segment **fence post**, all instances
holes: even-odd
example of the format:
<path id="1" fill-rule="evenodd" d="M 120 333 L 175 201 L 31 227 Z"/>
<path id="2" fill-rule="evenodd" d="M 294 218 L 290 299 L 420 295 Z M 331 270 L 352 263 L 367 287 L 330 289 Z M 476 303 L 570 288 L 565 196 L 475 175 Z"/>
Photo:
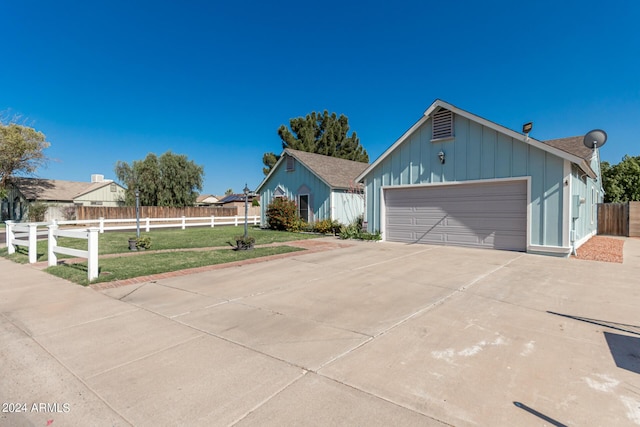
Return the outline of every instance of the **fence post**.
<path id="1" fill-rule="evenodd" d="M 9 220 L 5 222 L 6 226 L 6 241 L 8 250 L 8 254 L 12 254 L 15 253 L 15 247 L 12 243 L 12 241 L 15 237 L 15 235 L 13 231 L 13 227 L 15 223 L 15 221 L 11 220 Z"/>
<path id="2" fill-rule="evenodd" d="M 182 230 L 185 230 L 186 224 L 186 217 L 184 216 L 182 216 Z"/>
<path id="3" fill-rule="evenodd" d="M 146 232 L 149 232 L 150 230 L 150 220 L 148 216 L 146 219 Z"/>
<path id="4" fill-rule="evenodd" d="M 236 214 L 235 219 L 235 225 L 237 228 L 238 224 L 238 217 Z"/>
<path id="5" fill-rule="evenodd" d="M 28 250 L 29 254 L 28 256 L 30 264 L 36 263 L 37 259 L 37 224 L 33 223 L 28 223 L 29 230 L 28 234 L 29 244 Z"/>
<path id="6" fill-rule="evenodd" d="M 57 246 L 57 241 L 56 232 L 58 228 L 58 225 L 54 224 L 48 226 L 48 266 L 53 266 L 57 265 L 57 257 L 54 251 L 55 246 Z"/>
<path id="7" fill-rule="evenodd" d="M 215 216 L 213 215 L 211 215 L 211 228 L 214 228 Z"/>
<path id="8" fill-rule="evenodd" d="M 88 228 L 88 277 L 89 281 L 90 281 L 98 277 L 99 273 L 98 264 L 98 252 L 99 248 L 98 241 L 98 236 L 99 228 L 93 227 Z"/>
<path id="9" fill-rule="evenodd" d="M 101 234 L 104 233 L 104 217 L 99 217 L 99 231 Z"/>

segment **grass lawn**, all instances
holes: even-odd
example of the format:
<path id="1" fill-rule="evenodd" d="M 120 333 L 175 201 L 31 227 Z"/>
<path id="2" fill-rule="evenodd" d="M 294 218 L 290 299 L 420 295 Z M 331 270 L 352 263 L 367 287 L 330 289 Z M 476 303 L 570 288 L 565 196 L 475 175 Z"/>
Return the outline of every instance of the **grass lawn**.
<path id="1" fill-rule="evenodd" d="M 232 240 L 237 236 L 242 235 L 244 231 L 243 227 L 225 226 L 211 227 L 194 227 L 183 230 L 179 229 L 167 229 L 153 230 L 148 233 L 142 231 L 141 236 L 150 236 L 152 244 L 150 250 L 220 247 L 228 246 L 228 242 Z M 129 253 L 128 239 L 135 236 L 135 231 L 127 231 L 125 232 L 106 232 L 99 235 L 99 254 Z M 257 245 L 321 237 L 322 235 L 294 233 L 280 231 L 264 230 L 256 227 L 249 229 L 249 235 L 255 237 Z M 87 250 L 87 240 L 66 238 L 58 238 L 58 246 Z M 27 248 L 19 247 L 16 253 L 8 258 L 16 262 L 28 263 Z M 47 261 L 47 240 L 40 240 L 37 245 L 38 261 Z M 0 251 L 0 256 L 7 256 L 7 249 L 3 247 Z M 59 259 L 66 258 L 62 255 L 58 255 Z"/>
<path id="2" fill-rule="evenodd" d="M 100 259 L 99 264 L 99 277 L 90 283 L 105 282 L 174 271 L 190 268 L 219 264 L 271 255 L 297 251 L 302 249 L 286 246 L 278 246 L 266 248 L 258 248 L 249 251 L 215 250 L 192 251 L 163 253 L 143 253 L 132 256 L 125 256 Z M 82 285 L 88 285 L 87 267 L 86 263 L 62 265 L 46 268 L 46 272 Z"/>

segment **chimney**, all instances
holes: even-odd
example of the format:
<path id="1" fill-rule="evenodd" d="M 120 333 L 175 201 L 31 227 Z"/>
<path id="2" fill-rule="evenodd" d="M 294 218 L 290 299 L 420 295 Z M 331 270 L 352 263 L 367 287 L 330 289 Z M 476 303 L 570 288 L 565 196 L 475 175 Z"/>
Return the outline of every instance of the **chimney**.
<path id="1" fill-rule="evenodd" d="M 100 174 L 92 174 L 91 177 L 91 183 L 96 183 L 105 181 L 104 180 L 104 175 Z"/>

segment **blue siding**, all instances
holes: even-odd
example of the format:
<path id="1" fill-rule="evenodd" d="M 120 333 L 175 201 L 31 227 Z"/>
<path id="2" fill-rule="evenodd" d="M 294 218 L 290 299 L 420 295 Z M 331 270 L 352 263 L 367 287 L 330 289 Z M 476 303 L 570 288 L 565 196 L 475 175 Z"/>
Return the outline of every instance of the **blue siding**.
<path id="1" fill-rule="evenodd" d="M 470 120 L 456 114 L 455 118 L 454 139 L 431 142 L 431 122 L 430 118 L 366 176 L 366 217 L 370 231 L 380 230 L 380 186 L 432 183 L 531 176 L 531 204 L 530 245 L 562 246 L 563 170 L 563 159 Z M 445 165 L 440 164 L 437 153 L 441 150 L 446 153 Z"/>
<path id="2" fill-rule="evenodd" d="M 311 221 L 316 221 L 331 217 L 330 190 L 326 183 L 321 180 L 300 163 L 296 161 L 294 171 L 287 172 L 283 161 L 262 186 L 261 190 L 261 210 L 262 226 L 266 225 L 266 208 L 273 199 L 273 194 L 277 187 L 281 186 L 284 190 L 287 198 L 297 201 L 297 195 L 309 193 L 310 210 L 313 211 Z"/>

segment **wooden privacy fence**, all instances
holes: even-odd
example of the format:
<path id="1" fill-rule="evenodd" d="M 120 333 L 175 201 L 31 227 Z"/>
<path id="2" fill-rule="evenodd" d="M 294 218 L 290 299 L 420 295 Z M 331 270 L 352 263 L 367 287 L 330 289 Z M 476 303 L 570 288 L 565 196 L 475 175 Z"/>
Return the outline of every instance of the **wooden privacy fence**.
<path id="1" fill-rule="evenodd" d="M 598 204 L 598 234 L 603 235 L 610 235 L 634 237 L 640 237 L 640 202 L 628 202 L 626 203 L 614 203 Z"/>
<path id="2" fill-rule="evenodd" d="M 188 207 L 182 208 L 149 206 L 141 206 L 139 216 L 147 218 L 178 218 L 183 216 L 188 217 L 224 217 L 235 216 L 239 213 L 237 207 Z M 100 218 L 113 219 L 118 219 L 135 218 L 136 214 L 135 207 L 128 207 L 82 206 L 76 206 L 76 219 L 81 220 L 96 220 Z"/>

